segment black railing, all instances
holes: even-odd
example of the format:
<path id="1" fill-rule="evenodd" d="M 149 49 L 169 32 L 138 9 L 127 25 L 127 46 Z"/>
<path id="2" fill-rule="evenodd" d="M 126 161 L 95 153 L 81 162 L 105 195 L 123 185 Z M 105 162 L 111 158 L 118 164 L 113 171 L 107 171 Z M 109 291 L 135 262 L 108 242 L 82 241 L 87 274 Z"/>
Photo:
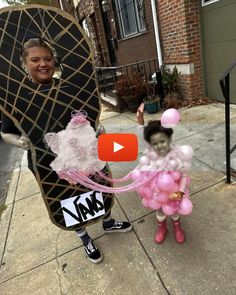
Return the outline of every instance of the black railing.
<path id="1" fill-rule="evenodd" d="M 224 73 L 220 79 L 220 84 L 223 95 L 225 99 L 225 135 L 226 155 L 226 183 L 231 183 L 231 169 L 230 156 L 233 151 L 236 150 L 236 143 L 231 149 L 230 144 L 230 75 L 231 71 L 235 68 L 236 64 L 236 59 L 228 68 Z"/>
<path id="2" fill-rule="evenodd" d="M 114 67 L 97 67 L 96 69 L 99 91 L 104 93 L 104 94 L 113 89 L 118 77 L 123 74 L 129 75 L 134 72 L 138 72 L 142 74 L 147 80 L 151 79 L 152 74 L 156 73 L 159 70 L 158 61 L 157 59 L 151 59 L 149 60 L 142 61 L 140 62 L 132 63 L 120 66 Z"/>

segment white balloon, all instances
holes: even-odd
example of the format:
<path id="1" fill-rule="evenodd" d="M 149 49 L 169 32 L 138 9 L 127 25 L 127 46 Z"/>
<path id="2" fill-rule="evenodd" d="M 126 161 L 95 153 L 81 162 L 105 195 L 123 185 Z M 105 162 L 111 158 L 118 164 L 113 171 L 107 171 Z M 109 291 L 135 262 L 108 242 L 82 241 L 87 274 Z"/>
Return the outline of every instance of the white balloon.
<path id="1" fill-rule="evenodd" d="M 179 152 L 178 154 L 179 158 L 185 161 L 188 161 L 192 159 L 193 155 L 193 150 L 191 146 L 187 145 L 184 145 L 179 147 Z"/>
<path id="2" fill-rule="evenodd" d="M 146 156 L 142 156 L 139 161 L 140 164 L 145 165 L 149 165 L 150 161 L 148 157 Z"/>

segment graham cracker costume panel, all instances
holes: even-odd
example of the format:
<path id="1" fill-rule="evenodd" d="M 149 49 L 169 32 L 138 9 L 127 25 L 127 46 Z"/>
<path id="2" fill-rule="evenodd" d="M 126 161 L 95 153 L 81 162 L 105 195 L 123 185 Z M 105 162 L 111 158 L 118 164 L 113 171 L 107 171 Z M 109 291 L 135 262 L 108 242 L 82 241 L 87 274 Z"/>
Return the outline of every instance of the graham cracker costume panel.
<path id="1" fill-rule="evenodd" d="M 98 122 L 100 111 L 100 103 L 97 90 L 91 50 L 87 39 L 83 31 L 75 19 L 68 14 L 55 8 L 33 5 L 29 6 L 20 6 L 8 7 L 1 10 L 0 15 L 0 65 L 1 69 L 0 78 L 0 110 L 10 117 L 21 132 L 31 140 L 30 149 L 32 156 L 34 172 L 50 217 L 54 224 L 66 230 L 75 230 L 95 222 L 102 218 L 101 216 L 92 219 L 88 219 L 99 210 L 97 202 L 91 204 L 93 192 L 89 189 L 80 185 L 69 185 L 65 180 L 60 180 L 56 174 L 49 165 L 56 156 L 46 147 L 43 138 L 47 132 L 57 132 L 65 128 L 70 120 L 72 111 L 86 111 L 91 124 L 95 129 Z M 21 66 L 20 57 L 23 44 L 31 38 L 43 38 L 54 48 L 63 70 L 60 79 L 53 79 L 51 86 L 34 83 L 28 79 Z M 113 204 L 113 194 L 102 193 L 105 215 L 110 211 Z M 82 194 L 91 192 L 90 207 L 76 205 Z M 61 202 L 70 198 L 74 203 L 74 212 L 69 205 L 66 209 Z M 74 221 L 69 226 L 65 222 L 65 213 Z M 106 167 L 103 171 L 108 175 L 110 170 Z M 102 182 L 106 185 L 110 184 Z"/>

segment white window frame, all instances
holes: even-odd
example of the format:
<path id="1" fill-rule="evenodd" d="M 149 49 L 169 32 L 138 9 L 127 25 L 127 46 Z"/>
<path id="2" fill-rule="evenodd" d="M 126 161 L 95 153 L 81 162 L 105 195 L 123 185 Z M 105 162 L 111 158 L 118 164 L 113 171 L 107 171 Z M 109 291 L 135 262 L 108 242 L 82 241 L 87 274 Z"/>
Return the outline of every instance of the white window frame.
<path id="1" fill-rule="evenodd" d="M 141 28 L 141 21 L 139 17 L 137 1 L 133 1 L 135 2 L 133 7 L 136 15 L 136 21 L 137 19 L 136 26 L 136 31 L 130 34 L 125 34 L 125 29 L 123 21 L 123 19 L 120 14 L 120 12 L 117 13 L 118 21 L 120 29 L 121 36 L 121 39 L 128 38 L 139 34 L 147 30 L 147 27 L 145 23 L 143 28 Z M 116 7 L 117 11 L 120 11 L 121 9 L 120 2 L 119 0 L 115 0 Z M 144 12 L 145 14 L 145 11 Z"/>
<path id="2" fill-rule="evenodd" d="M 202 7 L 209 5 L 216 2 L 221 1 L 219 0 L 211 0 L 207 2 L 204 1 L 206 0 L 202 0 Z"/>

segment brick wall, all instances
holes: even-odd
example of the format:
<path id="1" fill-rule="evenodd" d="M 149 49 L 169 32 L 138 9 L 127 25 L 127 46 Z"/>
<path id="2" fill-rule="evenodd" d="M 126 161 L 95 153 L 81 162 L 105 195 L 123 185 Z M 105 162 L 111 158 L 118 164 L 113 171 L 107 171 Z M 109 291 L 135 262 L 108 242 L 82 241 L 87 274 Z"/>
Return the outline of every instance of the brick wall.
<path id="1" fill-rule="evenodd" d="M 104 29 L 99 0 L 80 0 L 76 9 L 78 18 L 78 20 L 82 26 L 82 20 L 86 19 L 90 35 L 89 38 L 92 46 L 95 66 L 110 66 L 109 55 L 107 44 L 106 37 Z"/>
<path id="2" fill-rule="evenodd" d="M 200 23 L 199 0 L 163 0 L 158 2 L 158 11 L 160 26 L 160 33 L 162 42 L 163 54 L 163 62 L 166 64 L 187 64 L 194 63 L 194 74 L 188 75 L 180 75 L 180 87 L 182 91 L 182 96 L 189 99 L 203 97 L 203 88 L 202 65 L 201 58 L 200 35 Z"/>
<path id="3" fill-rule="evenodd" d="M 137 36 L 134 36 L 130 38 L 119 40 L 118 41 L 117 57 L 118 65 L 122 65 L 139 61 L 156 58 L 157 56 L 156 51 L 154 31 L 152 18 L 151 5 L 151 0 L 145 0 L 146 24 L 147 22 L 147 31 Z"/>

